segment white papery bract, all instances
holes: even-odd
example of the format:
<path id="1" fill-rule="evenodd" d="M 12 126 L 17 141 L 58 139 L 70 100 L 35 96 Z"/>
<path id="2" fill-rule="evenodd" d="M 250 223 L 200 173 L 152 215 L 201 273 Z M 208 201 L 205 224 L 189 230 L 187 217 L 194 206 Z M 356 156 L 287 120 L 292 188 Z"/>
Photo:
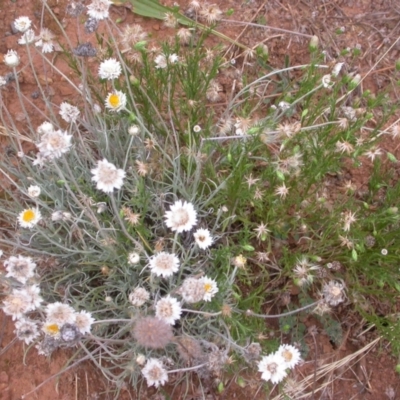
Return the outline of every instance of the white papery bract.
<path id="1" fill-rule="evenodd" d="M 72 135 L 70 135 L 65 131 L 60 130 L 54 131 L 55 130 L 50 131 L 50 130 L 41 137 L 41 142 L 37 146 L 39 150 L 41 157 L 45 159 L 55 159 L 61 157 L 62 155 L 70 150 L 71 144 Z"/>
<path id="2" fill-rule="evenodd" d="M 92 3 L 87 6 L 88 12 L 87 10 L 87 14 L 91 17 L 97 20 L 101 20 L 105 19 L 109 17 L 109 8 L 112 3 L 111 1 L 107 0 L 93 0 Z"/>
<path id="3" fill-rule="evenodd" d="M 60 302 L 54 302 L 56 303 L 51 303 L 47 305 L 46 310 L 45 309 L 47 320 L 48 322 L 57 324 L 61 326 L 67 323 L 74 324 L 76 320 L 76 314 L 74 309 L 68 305 Z"/>
<path id="4" fill-rule="evenodd" d="M 15 29 L 22 33 L 26 32 L 31 26 L 32 21 L 31 21 L 29 17 L 24 16 L 20 16 L 22 17 L 18 17 L 14 22 L 14 25 Z"/>
<path id="5" fill-rule="evenodd" d="M 43 135 L 47 133 L 53 132 L 54 130 L 54 125 L 49 122 L 45 121 L 36 129 L 37 133 Z"/>
<path id="6" fill-rule="evenodd" d="M 36 47 L 41 47 L 42 49 L 42 53 L 49 53 L 53 52 L 55 48 L 55 44 L 53 40 L 55 36 L 50 30 L 46 28 L 42 28 L 39 35 L 34 39 L 37 40 L 35 44 Z"/>
<path id="7" fill-rule="evenodd" d="M 199 230 L 198 228 L 194 234 L 194 237 L 197 244 L 202 250 L 206 249 L 212 245 L 213 241 L 213 239 L 211 235 L 209 230 L 207 229 L 200 228 Z"/>
<path id="8" fill-rule="evenodd" d="M 99 161 L 97 168 L 92 169 L 91 172 L 93 174 L 92 181 L 96 182 L 96 186 L 98 190 L 102 190 L 106 193 L 111 193 L 115 189 L 120 189 L 123 184 L 123 180 L 125 176 L 125 171 L 121 169 L 117 169 L 115 165 L 109 162 L 105 159 Z"/>
<path id="9" fill-rule="evenodd" d="M 20 60 L 18 55 L 16 51 L 12 50 L 8 50 L 7 54 L 4 57 L 4 62 L 7 66 L 11 67 L 15 67 L 19 65 Z"/>
<path id="10" fill-rule="evenodd" d="M 180 233 L 184 231 L 188 231 L 192 229 L 196 225 L 197 221 L 197 214 L 194 208 L 193 204 L 185 201 L 177 200 L 170 208 L 170 210 L 165 213 L 166 225 L 173 231 Z"/>
<path id="11" fill-rule="evenodd" d="M 174 273 L 178 271 L 180 263 L 178 258 L 173 254 L 165 252 L 161 252 L 151 257 L 148 266 L 152 272 L 158 276 L 169 277 Z"/>
<path id="12" fill-rule="evenodd" d="M 275 384 L 280 382 L 287 376 L 285 360 L 279 353 L 275 353 L 267 356 L 264 356 L 258 364 L 258 369 L 262 374 L 261 378 L 266 381 L 270 381 Z"/>
<path id="13" fill-rule="evenodd" d="M 301 357 L 300 351 L 295 347 L 291 345 L 286 344 L 282 344 L 277 351 L 278 354 L 282 356 L 285 362 L 285 367 L 288 368 L 292 369 L 293 368 L 302 360 Z"/>
<path id="14" fill-rule="evenodd" d="M 36 208 L 29 208 L 31 209 L 26 209 L 19 213 L 18 217 L 17 219 L 20 226 L 24 228 L 28 228 L 30 229 L 34 227 L 40 220 L 41 219 L 41 215 L 40 211 Z"/>
<path id="15" fill-rule="evenodd" d="M 201 279 L 204 289 L 205 293 L 203 297 L 204 302 L 205 301 L 211 301 L 211 300 L 215 295 L 218 291 L 218 289 L 216 281 L 206 276 L 205 276 Z"/>
<path id="16" fill-rule="evenodd" d="M 19 255 L 18 257 L 14 256 L 9 257 L 4 263 L 5 269 L 6 267 L 7 272 L 6 276 L 15 278 L 15 279 L 24 284 L 28 281 L 27 280 L 33 277 L 35 273 L 36 264 L 32 260 L 30 257 L 26 257 Z"/>
<path id="17" fill-rule="evenodd" d="M 156 317 L 162 320 L 171 325 L 174 325 L 176 320 L 180 320 L 181 310 L 181 306 L 178 300 L 169 295 L 163 298 L 162 298 L 157 302 L 155 306 L 156 312 Z"/>
<path id="18" fill-rule="evenodd" d="M 66 122 L 71 123 L 76 121 L 80 114 L 80 112 L 78 108 L 66 102 L 64 102 L 60 104 L 60 109 L 59 113 L 60 115 Z"/>
<path id="19" fill-rule="evenodd" d="M 121 65 L 120 62 L 113 58 L 111 58 L 104 61 L 100 64 L 98 73 L 100 78 L 110 80 L 117 79 L 120 75 L 122 71 Z"/>
<path id="20" fill-rule="evenodd" d="M 40 334 L 40 332 L 38 328 L 38 324 L 36 322 L 26 318 L 21 318 L 20 320 L 16 321 L 15 326 L 16 330 L 15 328 L 14 332 L 18 338 L 18 339 L 23 341 L 28 345 L 36 339 Z"/>
<path id="21" fill-rule="evenodd" d="M 126 103 L 127 105 L 127 100 L 126 95 L 122 92 L 117 90 L 113 92 L 108 94 L 105 103 L 106 108 L 114 112 L 119 112 L 125 109 Z"/>
<path id="22" fill-rule="evenodd" d="M 82 310 L 78 313 L 76 313 L 75 325 L 78 329 L 81 334 L 83 334 L 90 333 L 91 327 L 92 324 L 95 320 L 90 313 L 84 310 Z"/>
<path id="23" fill-rule="evenodd" d="M 23 315 L 31 310 L 30 300 L 26 293 L 16 290 L 12 290 L 14 291 L 3 300 L 3 310 L 6 315 L 10 315 L 13 321 L 19 319 L 24 316 Z"/>
<path id="24" fill-rule="evenodd" d="M 22 288 L 19 292 L 26 296 L 29 301 L 29 311 L 31 311 L 35 310 L 40 307 L 40 306 L 43 301 L 43 299 L 40 295 L 40 289 L 39 285 L 35 284 L 27 286 L 26 286 Z"/>
<path id="25" fill-rule="evenodd" d="M 147 382 L 148 386 L 155 386 L 157 389 L 160 385 L 164 385 L 168 380 L 168 375 L 167 371 L 164 367 L 162 362 L 159 360 L 154 358 L 150 358 L 147 362 L 145 366 L 142 370 L 142 373 L 145 378 Z"/>
<path id="26" fill-rule="evenodd" d="M 28 194 L 31 198 L 35 198 L 39 197 L 41 192 L 41 188 L 39 186 L 35 185 L 32 185 L 28 187 Z"/>
<path id="27" fill-rule="evenodd" d="M 23 33 L 23 34 L 19 40 L 18 38 L 18 44 L 23 45 L 29 44 L 33 42 L 35 39 L 35 34 L 33 30 L 31 29 L 30 29 Z"/>
<path id="28" fill-rule="evenodd" d="M 140 287 L 136 287 L 129 295 L 129 300 L 133 306 L 139 307 L 143 305 L 148 301 L 150 297 L 150 293 L 145 289 Z"/>

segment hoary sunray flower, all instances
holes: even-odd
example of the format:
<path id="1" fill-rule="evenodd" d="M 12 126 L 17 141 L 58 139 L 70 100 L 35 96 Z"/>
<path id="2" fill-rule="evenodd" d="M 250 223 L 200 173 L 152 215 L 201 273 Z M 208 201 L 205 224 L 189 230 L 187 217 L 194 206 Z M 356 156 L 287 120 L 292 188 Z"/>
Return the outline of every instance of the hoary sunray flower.
<path id="1" fill-rule="evenodd" d="M 27 280 L 33 277 L 35 273 L 36 264 L 32 260 L 30 257 L 26 257 L 19 255 L 18 257 L 14 256 L 9 257 L 4 263 L 5 269 L 6 267 L 7 272 L 6 276 L 15 278 L 15 279 L 24 284 L 28 281 Z"/>
<path id="2" fill-rule="evenodd" d="M 206 288 L 201 278 L 190 277 L 185 279 L 182 285 L 179 289 L 178 292 L 182 297 L 185 302 L 190 303 L 196 303 L 204 299 L 206 292 Z"/>
<path id="3" fill-rule="evenodd" d="M 208 302 L 209 301 L 213 298 L 218 291 L 218 287 L 216 281 L 206 276 L 205 276 L 201 279 L 205 292 L 205 293 L 203 297 L 203 300 Z"/>
<path id="4" fill-rule="evenodd" d="M 55 131 L 49 131 L 44 134 L 41 138 L 41 142 L 37 146 L 39 150 L 41 156 L 46 159 L 53 159 L 58 158 L 69 151 L 71 144 L 72 135 L 69 135 L 66 131 L 59 130 Z"/>
<path id="5" fill-rule="evenodd" d="M 29 17 L 23 16 L 19 17 L 14 21 L 14 26 L 16 30 L 22 33 L 23 33 L 28 30 L 31 26 L 32 22 Z"/>
<path id="6" fill-rule="evenodd" d="M 130 293 L 128 298 L 132 305 L 136 307 L 140 307 L 146 303 L 149 299 L 150 298 L 150 294 L 146 289 L 139 287 L 137 287 Z"/>
<path id="7" fill-rule="evenodd" d="M 180 320 L 181 310 L 181 306 L 177 299 L 174 298 L 169 295 L 158 300 L 155 306 L 156 312 L 156 317 L 162 320 L 171 325 L 174 325 L 176 320 Z"/>
<path id="8" fill-rule="evenodd" d="M 180 263 L 178 258 L 173 254 L 165 252 L 161 252 L 156 254 L 151 257 L 148 266 L 152 273 L 156 274 L 157 276 L 168 277 L 174 273 L 178 271 Z"/>
<path id="9" fill-rule="evenodd" d="M 291 345 L 286 344 L 282 344 L 277 351 L 277 353 L 281 355 L 283 357 L 285 364 L 285 368 L 289 368 L 291 369 L 295 367 L 301 360 L 301 355 L 298 349 L 295 347 Z"/>
<path id="10" fill-rule="evenodd" d="M 28 195 L 32 198 L 36 198 L 40 196 L 41 190 L 39 186 L 35 185 L 32 185 L 28 187 Z"/>
<path id="11" fill-rule="evenodd" d="M 92 0 L 92 3 L 87 6 L 88 11 L 87 12 L 88 16 L 92 18 L 97 20 L 101 20 L 105 19 L 109 17 L 109 8 L 112 3 L 111 1 L 107 0 Z"/>
<path id="12" fill-rule="evenodd" d="M 46 316 L 47 321 L 53 323 L 58 324 L 61 326 L 67 323 L 74 324 L 76 319 L 76 314 L 74 309 L 71 306 L 58 302 L 48 304 L 45 310 Z"/>
<path id="13" fill-rule="evenodd" d="M 108 110 L 115 112 L 119 112 L 124 109 L 125 109 L 127 103 L 127 99 L 125 94 L 120 91 L 116 90 L 113 92 L 108 94 L 108 95 L 105 101 L 105 105 Z"/>
<path id="14" fill-rule="evenodd" d="M 110 80 L 117 79 L 120 75 L 122 71 L 122 70 L 120 62 L 113 58 L 111 58 L 104 61 L 100 64 L 98 73 L 100 78 Z"/>
<path id="15" fill-rule="evenodd" d="M 7 66 L 11 67 L 15 67 L 19 65 L 20 60 L 18 55 L 16 51 L 12 50 L 8 50 L 8 51 L 4 57 L 4 62 Z"/>
<path id="16" fill-rule="evenodd" d="M 42 330 L 45 334 L 50 336 L 56 339 L 59 339 L 60 337 L 60 325 L 56 323 L 52 322 L 45 322 L 42 327 Z"/>
<path id="17" fill-rule="evenodd" d="M 3 300 L 3 310 L 6 315 L 10 315 L 13 321 L 20 319 L 23 315 L 31 310 L 31 306 L 29 297 L 23 292 L 16 290 L 12 290 L 14 291 Z"/>
<path id="18" fill-rule="evenodd" d="M 71 123 L 76 122 L 76 121 L 80 114 L 80 112 L 78 108 L 66 102 L 61 102 L 60 107 L 59 113 L 62 119 L 63 118 L 66 122 Z"/>
<path id="19" fill-rule="evenodd" d="M 185 201 L 177 200 L 170 208 L 170 210 L 165 213 L 166 225 L 173 231 L 180 233 L 191 230 L 197 222 L 197 214 L 194 208 L 193 204 Z"/>
<path id="20" fill-rule="evenodd" d="M 91 327 L 91 326 L 95 320 L 92 316 L 91 313 L 84 310 L 79 311 L 81 312 L 76 313 L 75 324 L 75 325 L 81 334 L 83 334 L 90 333 Z"/>
<path id="21" fill-rule="evenodd" d="M 344 301 L 345 297 L 345 286 L 343 283 L 336 281 L 332 280 L 328 282 L 330 283 L 324 285 L 322 291 L 323 297 L 325 302 L 331 306 L 335 306 L 339 304 Z"/>
<path id="22" fill-rule="evenodd" d="M 222 18 L 222 12 L 217 5 L 204 3 L 201 7 L 200 12 L 200 16 L 209 24 L 213 24 L 218 21 Z"/>
<path id="23" fill-rule="evenodd" d="M 178 62 L 179 60 L 179 56 L 177 54 L 173 53 L 173 54 L 168 55 L 168 61 L 170 64 L 174 64 Z"/>
<path id="24" fill-rule="evenodd" d="M 163 69 L 167 67 L 167 59 L 165 55 L 164 54 L 160 54 L 155 57 L 154 61 L 156 65 L 155 66 L 156 69 Z"/>
<path id="25" fill-rule="evenodd" d="M 19 213 L 18 218 L 18 222 L 21 227 L 26 228 L 32 228 L 39 222 L 41 218 L 41 214 L 39 210 L 36 208 L 28 208 Z"/>
<path id="26" fill-rule="evenodd" d="M 202 249 L 206 249 L 211 246 L 213 242 L 213 238 L 210 233 L 211 232 L 207 229 L 199 228 L 194 233 L 194 238 L 198 246 Z"/>
<path id="27" fill-rule="evenodd" d="M 71 219 L 72 217 L 71 213 L 59 210 L 55 211 L 54 211 L 51 216 L 51 220 L 54 222 L 59 221 L 66 221 Z"/>
<path id="28" fill-rule="evenodd" d="M 98 167 L 91 170 L 92 175 L 93 173 L 92 181 L 96 182 L 96 186 L 98 190 L 102 190 L 106 193 L 111 193 L 115 189 L 120 189 L 123 184 L 123 180 L 125 176 L 125 171 L 121 169 L 117 169 L 115 165 L 109 162 L 105 159 L 98 161 Z"/>
<path id="29" fill-rule="evenodd" d="M 243 269 L 244 269 L 247 263 L 247 259 L 241 254 L 237 256 L 232 258 L 232 264 L 237 267 Z"/>
<path id="30" fill-rule="evenodd" d="M 40 124 L 36 130 L 40 135 L 45 135 L 43 134 L 49 133 L 54 131 L 54 126 L 49 122 L 46 121 L 41 124 L 41 126 Z"/>
<path id="31" fill-rule="evenodd" d="M 149 387 L 154 385 L 157 389 L 160 385 L 163 386 L 168 380 L 168 374 L 161 361 L 155 358 L 151 358 L 147 360 L 145 367 L 142 369 L 142 373 L 145 378 Z"/>
<path id="32" fill-rule="evenodd" d="M 25 32 L 24 32 L 22 36 L 18 40 L 18 44 L 23 45 L 29 44 L 33 42 L 35 39 L 35 34 L 33 30 L 31 29 L 29 29 Z"/>
<path id="33" fill-rule="evenodd" d="M 19 340 L 23 341 L 28 345 L 36 339 L 40 334 L 37 323 L 27 318 L 22 318 L 15 322 L 15 328 L 14 332 Z"/>
<path id="34" fill-rule="evenodd" d="M 285 361 L 283 357 L 279 353 L 275 353 L 267 356 L 264 356 L 258 364 L 258 370 L 262 373 L 261 378 L 266 381 L 270 381 L 274 384 L 281 382 L 287 375 Z"/>
<path id="35" fill-rule="evenodd" d="M 55 36 L 50 30 L 46 28 L 42 28 L 38 37 L 35 38 L 36 41 L 35 46 L 43 48 L 42 49 L 42 53 L 49 53 L 53 52 L 55 48 L 55 44 L 53 40 L 54 40 Z"/>

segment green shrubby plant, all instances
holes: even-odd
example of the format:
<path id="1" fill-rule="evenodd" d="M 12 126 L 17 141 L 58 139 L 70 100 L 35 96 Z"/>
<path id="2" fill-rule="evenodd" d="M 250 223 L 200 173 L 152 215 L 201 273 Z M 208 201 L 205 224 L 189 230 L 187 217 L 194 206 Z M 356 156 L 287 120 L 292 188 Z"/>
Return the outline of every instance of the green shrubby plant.
<path id="1" fill-rule="evenodd" d="M 24 132 L 19 132 L 9 111 L 3 106 L 1 116 L 13 149 L 4 154 L 0 167 L 7 183 L 1 202 L 3 234 L 0 240 L 4 252 L 3 309 L 15 322 L 16 336 L 48 357 L 57 348 L 73 347 L 76 360 L 89 359 L 120 389 L 128 381 L 136 388 L 144 377 L 149 386 L 160 387 L 180 375 L 205 381 L 223 378 L 223 371 L 236 368 L 234 361 L 244 360 L 249 368 L 258 368 L 264 381 L 280 383 L 301 359 L 300 350 L 284 341 L 297 342 L 306 356 L 305 327 L 297 316 L 314 312 L 331 339 L 339 345 L 342 337 L 340 320 L 330 312 L 339 305 L 353 306 L 371 323 L 382 324 L 368 298 L 385 299 L 398 288 L 396 284 L 398 250 L 395 243 L 399 220 L 396 204 L 399 187 L 385 178 L 378 138 L 383 132 L 369 123 L 385 100 L 366 95 L 345 103 L 358 84 L 344 76 L 345 62 L 329 67 L 318 60 L 316 39 L 312 39 L 312 63 L 264 71 L 265 59 L 255 70 L 239 69 L 222 57 L 222 48 L 206 48 L 207 33 L 193 27 L 178 30 L 174 41 L 154 46 L 140 26 L 127 26 L 120 33 L 108 18 L 109 0 L 94 0 L 87 8 L 88 17 L 106 25 L 110 35 L 97 35 L 99 47 L 63 48 L 62 54 L 80 81 L 68 80 L 80 96 L 80 103 L 51 104 L 38 80 L 49 114 L 36 108 L 44 123 L 35 128 L 29 118 Z M 10 51 L 5 60 L 17 79 L 20 51 L 45 60 L 56 47 L 54 36 L 42 29 L 41 35 L 23 42 L 17 52 Z M 344 175 L 348 167 L 357 168 L 369 158 L 374 167 L 366 193 L 356 195 L 357 187 Z M 266 334 L 268 318 L 279 318 L 281 339 Z M 24 16 L 14 22 L 25 36 L 31 24 Z M 231 88 L 223 88 L 218 80 L 223 73 L 234 77 Z M 33 140 L 38 152 L 23 153 L 22 140 Z M 98 70 L 88 70 L 86 59 L 97 51 Z M 22 110 L 28 101 L 15 82 Z M 302 78 L 293 83 L 285 77 L 300 70 Z M 257 62 L 257 50 L 245 53 L 251 63 Z M 292 289 L 297 287 L 299 304 L 293 304 Z M 379 129 L 390 114 L 389 108 L 379 123 Z"/>

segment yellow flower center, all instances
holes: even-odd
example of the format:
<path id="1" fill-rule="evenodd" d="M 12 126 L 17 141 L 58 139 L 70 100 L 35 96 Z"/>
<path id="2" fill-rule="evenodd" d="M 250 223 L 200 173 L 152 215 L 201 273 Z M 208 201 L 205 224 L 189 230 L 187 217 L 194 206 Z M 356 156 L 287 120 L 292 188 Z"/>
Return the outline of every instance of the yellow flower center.
<path id="1" fill-rule="evenodd" d="M 293 356 L 293 354 L 288 350 L 284 350 L 282 353 L 282 355 L 286 362 L 290 362 L 292 360 Z"/>
<path id="2" fill-rule="evenodd" d="M 53 336 L 57 335 L 60 331 L 60 330 L 57 324 L 49 324 L 51 325 L 47 325 L 45 329 L 46 329 L 46 333 L 50 334 L 48 335 L 53 335 Z"/>
<path id="3" fill-rule="evenodd" d="M 120 104 L 120 98 L 118 94 L 111 94 L 109 98 L 109 102 L 110 104 L 113 108 L 117 108 Z"/>
<path id="4" fill-rule="evenodd" d="M 35 211 L 31 209 L 27 209 L 29 210 L 25 210 L 22 216 L 22 219 L 23 221 L 28 223 L 33 221 L 35 219 L 36 215 Z"/>
<path id="5" fill-rule="evenodd" d="M 205 283 L 204 285 L 204 289 L 208 294 L 209 290 L 210 292 L 212 288 L 212 285 L 209 283 Z"/>

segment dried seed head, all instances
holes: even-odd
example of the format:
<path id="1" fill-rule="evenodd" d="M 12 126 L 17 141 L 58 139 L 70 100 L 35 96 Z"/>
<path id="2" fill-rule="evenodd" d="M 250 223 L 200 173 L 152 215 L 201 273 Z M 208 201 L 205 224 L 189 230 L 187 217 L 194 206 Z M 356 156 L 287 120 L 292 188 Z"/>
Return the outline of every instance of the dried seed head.
<path id="1" fill-rule="evenodd" d="M 155 317 L 145 317 L 137 320 L 134 326 L 133 331 L 133 337 L 137 340 L 138 344 L 146 348 L 159 349 L 165 348 L 173 339 L 173 333 L 171 325 Z"/>
<path id="2" fill-rule="evenodd" d="M 324 300 L 327 304 L 331 306 L 335 306 L 339 304 L 344 301 L 346 296 L 345 291 L 345 284 L 337 281 L 330 280 L 329 283 L 324 285 L 323 288 L 322 293 Z"/>
<path id="3" fill-rule="evenodd" d="M 183 336 L 178 339 L 177 344 L 177 348 L 180 358 L 186 363 L 196 363 L 204 357 L 204 353 L 199 341 L 196 340 L 188 336 Z"/>

